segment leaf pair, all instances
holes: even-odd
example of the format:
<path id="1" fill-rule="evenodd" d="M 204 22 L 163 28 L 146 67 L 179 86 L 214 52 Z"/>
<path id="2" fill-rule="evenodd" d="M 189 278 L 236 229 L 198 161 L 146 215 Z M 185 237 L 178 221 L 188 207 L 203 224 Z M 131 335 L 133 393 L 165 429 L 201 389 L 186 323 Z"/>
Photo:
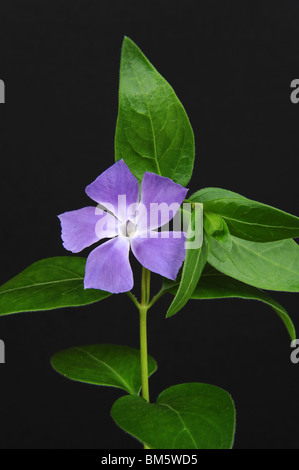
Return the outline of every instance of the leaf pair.
<path id="1" fill-rule="evenodd" d="M 64 376 L 76 381 L 98 385 L 110 386 L 122 389 L 130 394 L 117 400 L 112 408 L 112 417 L 119 426 L 150 448 L 159 449 L 227 449 L 232 447 L 234 437 L 235 421 L 235 409 L 231 398 L 227 392 L 214 386 L 199 383 L 177 385 L 169 388 L 160 394 L 155 404 L 149 404 L 142 397 L 138 396 L 141 386 L 140 355 L 139 351 L 125 346 L 105 345 L 94 345 L 69 349 L 56 354 L 51 361 L 55 370 Z M 154 373 L 157 367 L 153 358 L 148 357 L 149 376 Z"/>
<path id="2" fill-rule="evenodd" d="M 249 200 L 238 194 L 218 188 L 207 188 L 199 191 L 190 197 L 189 201 L 203 206 L 205 236 L 203 248 L 192 253 L 188 251 L 179 283 L 165 283 L 164 288 L 172 292 L 175 296 L 166 316 L 172 316 L 179 311 L 189 299 L 196 299 L 234 297 L 260 300 L 270 305 L 282 319 L 293 341 L 295 337 L 295 328 L 288 314 L 281 305 L 260 289 L 294 292 L 299 292 L 299 248 L 296 242 L 288 238 L 299 236 L 299 219 L 272 207 Z M 207 262 L 219 271 L 212 270 L 208 265 L 203 277 L 200 277 Z M 196 280 L 197 284 L 195 288 L 191 280 Z M 197 254 L 198 260 L 194 262 Z"/>
<path id="3" fill-rule="evenodd" d="M 207 188 L 197 192 L 190 197 L 190 201 L 202 203 L 205 212 L 223 220 L 226 224 L 231 234 L 231 246 L 227 247 L 214 236 L 210 237 L 210 247 L 208 262 L 219 271 L 225 274 L 252 286 L 268 290 L 299 292 L 299 248 L 296 242 L 290 239 L 299 237 L 299 218 L 269 206 L 253 201 L 233 192 L 217 188 Z"/>
<path id="4" fill-rule="evenodd" d="M 222 234 L 221 230 L 212 232 L 211 227 L 207 227 L 212 235 L 205 234 L 202 247 L 188 250 L 180 279 L 175 282 L 164 281 L 163 289 L 168 291 L 175 295 L 167 313 L 167 317 L 174 315 L 191 299 L 212 299 L 234 297 L 259 300 L 271 306 L 283 321 L 293 341 L 296 337 L 295 328 L 291 319 L 285 309 L 268 294 L 259 289 L 262 288 L 272 290 L 299 292 L 299 246 L 292 240 L 283 240 L 278 242 L 264 243 L 254 243 L 231 236 L 225 240 L 226 235 L 222 236 L 220 240 L 214 235 Z M 189 230 L 193 230 L 194 213 L 192 214 Z M 206 261 L 216 269 L 211 268 Z M 224 227 L 220 223 L 220 229 Z M 226 240 L 230 240 L 228 246 Z"/>
<path id="5" fill-rule="evenodd" d="M 299 219 L 296 217 L 266 205 L 251 201 L 233 192 L 216 188 L 206 188 L 191 196 L 190 200 L 203 203 L 204 209 L 213 212 L 225 220 L 232 234 L 232 248 L 229 252 L 212 239 L 209 257 L 209 263 L 222 272 L 228 275 L 254 286 L 270 290 L 299 292 L 299 251 L 298 246 L 291 238 L 299 236 Z"/>

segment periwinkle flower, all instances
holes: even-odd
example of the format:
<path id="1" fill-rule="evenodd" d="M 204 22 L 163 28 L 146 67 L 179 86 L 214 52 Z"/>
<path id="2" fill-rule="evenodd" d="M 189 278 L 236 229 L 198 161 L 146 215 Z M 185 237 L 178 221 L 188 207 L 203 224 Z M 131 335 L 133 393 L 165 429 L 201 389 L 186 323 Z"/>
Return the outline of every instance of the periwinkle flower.
<path id="1" fill-rule="evenodd" d="M 179 270 L 185 258 L 185 233 L 178 231 L 156 231 L 160 227 L 168 223 L 173 217 L 186 196 L 187 189 L 167 178 L 148 172 L 144 174 L 141 185 L 141 196 L 139 201 L 139 183 L 122 159 L 105 171 L 92 183 L 86 187 L 86 194 L 100 206 L 95 207 L 85 207 L 81 209 L 64 213 L 59 216 L 62 228 L 63 245 L 67 250 L 76 253 L 97 242 L 106 238 L 110 239 L 97 247 L 88 256 L 85 270 L 84 287 L 103 290 L 113 293 L 129 292 L 133 286 L 133 275 L 129 260 L 130 248 L 141 265 L 149 270 L 172 280 L 176 279 Z"/>

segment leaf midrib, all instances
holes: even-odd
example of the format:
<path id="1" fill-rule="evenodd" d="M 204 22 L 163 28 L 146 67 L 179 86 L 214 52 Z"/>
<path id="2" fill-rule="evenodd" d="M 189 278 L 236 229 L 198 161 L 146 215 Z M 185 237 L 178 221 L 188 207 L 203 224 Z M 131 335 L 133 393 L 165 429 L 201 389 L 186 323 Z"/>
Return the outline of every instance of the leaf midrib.
<path id="1" fill-rule="evenodd" d="M 4 291 L 0 291 L 0 295 L 10 292 L 13 292 L 19 290 L 32 288 L 42 286 L 60 283 L 63 282 L 82 281 L 83 281 L 83 277 L 79 278 L 77 277 L 75 278 L 63 279 L 55 281 L 49 281 L 41 283 L 37 283 L 29 285 L 17 287 L 16 288 L 8 289 Z"/>
<path id="2" fill-rule="evenodd" d="M 105 362 L 97 358 L 97 357 L 85 350 L 80 348 L 74 348 L 77 350 L 87 355 L 97 362 L 103 365 L 109 369 L 112 373 L 114 373 L 129 392 L 130 393 L 135 395 L 135 391 L 132 388 L 123 378 L 119 373 Z"/>
<path id="3" fill-rule="evenodd" d="M 181 414 L 175 409 L 168 404 L 164 403 L 156 403 L 160 406 L 166 406 L 178 416 L 184 428 L 183 430 L 186 430 L 194 444 L 196 449 L 198 449 L 198 446 L 196 442 L 186 424 L 181 416 Z M 193 415 L 197 417 L 198 416 L 205 421 L 207 421 L 212 427 L 218 431 L 220 437 L 221 443 L 221 449 L 223 445 L 222 436 L 222 435 L 217 425 L 211 420 L 199 413 L 190 413 L 186 412 L 185 414 L 188 414 Z"/>
<path id="4" fill-rule="evenodd" d="M 158 405 L 167 407 L 168 408 L 176 414 L 179 418 L 184 428 L 183 430 L 186 430 L 190 437 L 196 449 L 198 448 L 197 444 L 191 433 L 188 428 L 186 424 L 182 418 L 179 412 L 173 408 L 169 405 L 165 403 L 159 403 Z"/>
<path id="5" fill-rule="evenodd" d="M 153 122 L 152 118 L 149 104 L 147 96 L 143 88 L 141 81 L 140 81 L 135 69 L 134 62 L 132 59 L 131 53 L 129 52 L 132 67 L 134 75 L 139 85 L 145 100 L 148 112 L 148 116 L 150 121 L 151 129 L 153 138 L 154 150 L 154 157 L 158 172 L 159 175 L 162 176 L 157 155 L 156 136 L 154 131 Z"/>
<path id="6" fill-rule="evenodd" d="M 235 222 L 239 224 L 254 226 L 259 228 L 260 227 L 264 227 L 268 229 L 275 229 L 294 230 L 298 229 L 298 227 L 291 227 L 276 225 L 270 225 L 261 223 L 253 222 L 248 222 L 244 220 L 238 219 L 233 218 L 226 215 L 222 215 L 218 213 L 215 212 L 215 214 L 223 218 L 223 219 Z"/>
<path id="7" fill-rule="evenodd" d="M 213 210 L 213 207 L 212 210 L 210 208 L 210 212 L 215 214 L 225 219 L 235 222 L 243 224 L 248 225 L 259 227 L 265 227 L 271 229 L 287 229 L 289 230 L 296 229 L 296 227 L 289 228 L 285 226 L 277 225 L 272 225 L 264 224 L 253 222 L 248 222 L 244 220 L 235 218 L 221 213 L 221 211 Z M 260 205 L 266 209 L 269 209 L 279 213 L 282 216 L 286 216 L 297 221 L 298 223 L 298 218 L 293 215 L 283 211 L 280 209 L 273 208 L 261 203 Z M 220 198 L 209 201 L 202 204 L 207 204 L 223 200 L 224 199 L 227 203 L 227 199 L 231 201 L 237 200 L 247 200 L 246 198 L 240 197 L 241 198 L 236 197 L 236 198 Z"/>

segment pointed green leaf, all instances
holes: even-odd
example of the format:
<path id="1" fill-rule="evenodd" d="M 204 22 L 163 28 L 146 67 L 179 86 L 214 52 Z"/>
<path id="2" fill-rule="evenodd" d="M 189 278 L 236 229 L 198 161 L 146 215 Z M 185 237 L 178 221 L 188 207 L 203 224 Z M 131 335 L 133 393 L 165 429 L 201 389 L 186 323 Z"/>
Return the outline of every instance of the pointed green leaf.
<path id="1" fill-rule="evenodd" d="M 152 449 L 229 449 L 233 446 L 235 427 L 235 411 L 233 402 L 230 396 L 226 391 L 211 385 L 195 383 L 177 385 L 167 389 L 160 394 L 155 405 L 148 403 L 141 397 L 125 396 L 116 401 L 112 408 L 111 414 L 116 423 L 124 430 Z"/>
<path id="2" fill-rule="evenodd" d="M 207 265 L 205 270 L 200 279 L 191 297 L 193 299 L 207 300 L 209 299 L 238 298 L 261 301 L 272 307 L 281 319 L 287 329 L 292 340 L 296 339 L 296 333 L 294 325 L 286 310 L 275 300 L 265 292 L 252 286 L 250 286 L 227 276 L 208 265 Z M 176 295 L 177 287 L 172 287 L 169 291 Z"/>
<path id="3" fill-rule="evenodd" d="M 108 345 L 104 344 L 78 347 L 62 351 L 54 355 L 51 361 L 53 368 L 62 375 L 72 380 L 95 385 L 108 386 L 120 388 L 134 395 L 138 395 L 141 388 L 140 351 L 126 346 Z M 157 368 L 155 360 L 149 356 L 148 363 L 149 376 L 153 374 Z"/>
<path id="4" fill-rule="evenodd" d="M 247 284 L 260 288 L 268 290 L 292 292 L 299 292 L 299 247 L 295 241 L 291 240 L 284 240 L 275 242 L 263 243 L 257 243 L 237 238 L 232 236 L 233 245 L 230 253 L 222 247 L 213 239 L 210 240 L 210 249 L 208 261 L 214 268 L 223 273 Z"/>
<path id="5" fill-rule="evenodd" d="M 36 262 L 12 279 L 0 287 L 0 315 L 5 315 L 14 313 L 31 311 L 48 310 L 65 307 L 72 307 L 90 304 L 101 300 L 110 296 L 110 293 L 98 290 L 89 289 L 85 290 L 83 286 L 86 259 L 78 257 L 55 257 L 46 259 Z"/>
<path id="6" fill-rule="evenodd" d="M 183 107 L 169 83 L 158 73 L 134 42 L 125 36 L 122 49 L 120 73 L 119 102 L 119 111 L 116 130 L 115 145 L 116 161 L 123 158 L 137 178 L 141 180 L 145 171 L 149 171 L 168 177 L 184 186 L 189 182 L 193 170 L 195 149 L 193 132 L 189 120 Z"/>
<path id="7" fill-rule="evenodd" d="M 192 294 L 197 284 L 206 263 L 208 255 L 208 246 L 207 239 L 203 238 L 202 209 L 198 204 L 197 206 L 199 210 L 194 210 L 191 216 L 191 220 L 189 226 L 187 236 L 188 243 L 190 243 L 190 247 L 186 252 L 186 257 L 182 271 L 181 280 L 174 299 L 168 310 L 166 317 L 171 317 L 184 307 L 184 306 L 188 301 Z M 200 246 L 193 248 L 192 244 L 192 240 L 195 242 L 194 231 L 199 229 L 202 241 Z"/>
<path id="8" fill-rule="evenodd" d="M 204 203 L 204 210 L 219 216 L 225 220 L 232 235 L 251 241 L 262 242 L 268 242 L 299 237 L 299 218 L 275 208 L 246 198 L 237 194 L 225 190 L 214 188 L 207 188 L 198 192 L 191 196 L 190 200 Z"/>

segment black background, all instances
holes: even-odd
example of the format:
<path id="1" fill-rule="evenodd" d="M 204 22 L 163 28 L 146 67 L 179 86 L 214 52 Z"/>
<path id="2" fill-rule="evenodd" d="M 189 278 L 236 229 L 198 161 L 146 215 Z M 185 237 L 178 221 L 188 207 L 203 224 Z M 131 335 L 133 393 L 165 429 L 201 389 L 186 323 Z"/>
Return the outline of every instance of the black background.
<path id="1" fill-rule="evenodd" d="M 165 78 L 171 83 L 187 110 L 196 138 L 196 163 L 189 193 L 206 186 L 224 187 L 298 215 L 298 129 L 299 107 L 290 102 L 290 81 L 299 77 L 298 48 L 299 5 L 297 1 L 226 1 L 220 0 L 150 1 L 22 1 L 2 0 L 0 8 L 0 77 L 6 82 L 6 105 L 0 105 L 1 217 L 0 281 L 4 282 L 38 259 L 68 254 L 61 246 L 59 222 L 55 215 L 89 204 L 83 189 L 114 161 L 114 134 L 116 118 L 120 48 L 125 33 L 135 41 Z M 165 297 L 149 314 L 149 351 L 158 361 L 159 369 L 150 382 L 152 399 L 164 388 L 174 384 L 195 381 L 211 383 L 227 389 L 235 400 L 238 415 L 235 449 L 299 449 L 298 419 L 299 367 L 290 362 L 290 343 L 286 330 L 273 311 L 262 304 L 238 300 L 191 302 L 176 316 L 169 320 L 163 319 L 170 299 Z M 134 307 L 124 294 L 88 307 L 16 315 L 0 318 L 0 336 L 6 343 L 6 365 L 0 365 L 0 448 L 77 448 L 126 449 L 140 448 L 139 444 L 116 427 L 109 415 L 112 404 L 121 395 L 120 391 L 74 383 L 56 374 L 48 364 L 52 354 L 67 347 L 97 343 L 126 344 L 138 348 L 138 317 Z M 285 305 L 299 330 L 298 295 L 276 293 L 274 297 Z"/>

